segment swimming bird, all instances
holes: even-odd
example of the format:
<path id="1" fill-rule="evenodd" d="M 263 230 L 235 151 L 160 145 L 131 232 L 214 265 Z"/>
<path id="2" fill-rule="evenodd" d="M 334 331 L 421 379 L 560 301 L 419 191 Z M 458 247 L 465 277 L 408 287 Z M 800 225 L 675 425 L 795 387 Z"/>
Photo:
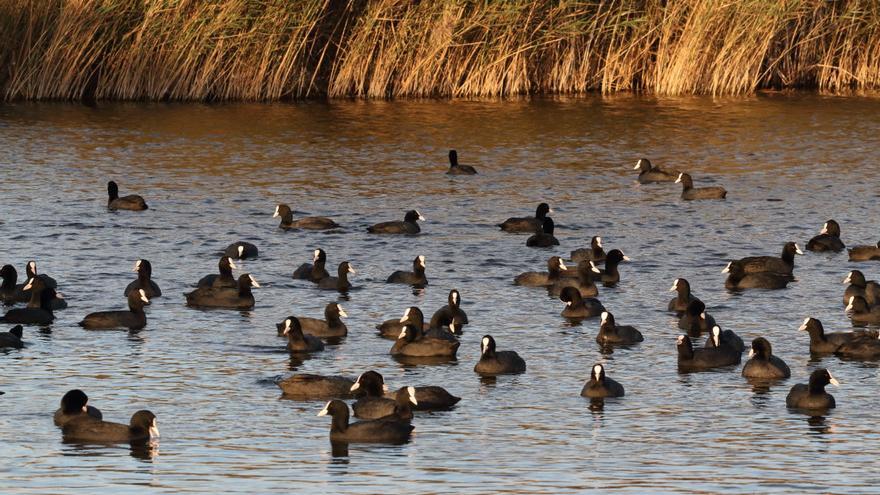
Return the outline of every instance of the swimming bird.
<path id="1" fill-rule="evenodd" d="M 591 244 L 590 248 L 582 248 L 571 251 L 570 256 L 573 263 L 579 263 L 583 261 L 593 261 L 600 262 L 605 260 L 606 254 L 602 245 L 602 240 L 600 236 L 594 236 L 591 240 Z"/>
<path id="2" fill-rule="evenodd" d="M 678 324 L 678 328 L 687 331 L 689 336 L 696 337 L 700 335 L 704 332 L 710 332 L 713 327 L 717 325 L 713 316 L 707 313 L 705 305 L 702 301 L 697 299 L 690 302 L 685 312 L 680 318 Z"/>
<path id="3" fill-rule="evenodd" d="M 295 221 L 293 219 L 293 213 L 290 207 L 286 204 L 278 204 L 274 212 L 273 217 L 282 217 L 278 228 L 285 229 L 297 229 L 324 230 L 337 228 L 341 226 L 331 219 L 324 217 L 304 217 Z"/>
<path id="4" fill-rule="evenodd" d="M 583 298 L 579 290 L 573 287 L 566 287 L 560 291 L 559 299 L 565 303 L 565 307 L 561 313 L 561 316 L 572 319 L 578 319 L 591 318 L 600 315 L 607 310 L 598 299 L 592 298 Z"/>
<path id="5" fill-rule="evenodd" d="M 634 326 L 628 326 L 616 325 L 614 315 L 606 311 L 601 314 L 600 328 L 596 338 L 597 343 L 604 346 L 609 345 L 627 345 L 644 341 L 643 335 Z"/>
<path id="6" fill-rule="evenodd" d="M 308 280 L 314 283 L 318 282 L 329 275 L 325 267 L 326 261 L 326 253 L 321 249 L 315 249 L 313 256 L 313 263 L 304 263 L 297 268 L 292 274 L 292 278 Z"/>
<path id="7" fill-rule="evenodd" d="M 823 410 L 837 407 L 833 396 L 825 391 L 825 387 L 830 384 L 838 387 L 839 383 L 828 370 L 823 368 L 815 370 L 810 376 L 808 384 L 797 384 L 792 387 L 786 398 L 786 406 L 789 408 L 812 410 Z"/>
<path id="8" fill-rule="evenodd" d="M 47 288 L 43 279 L 39 277 L 29 278 L 21 293 L 26 294 L 30 293 L 30 298 L 26 307 L 36 309 L 41 307 L 42 293 Z M 53 311 L 65 309 L 69 306 L 66 301 L 60 294 L 56 292 L 56 296 L 50 301 L 50 306 Z"/>
<path id="9" fill-rule="evenodd" d="M 147 297 L 151 299 L 161 296 L 161 290 L 157 284 L 151 279 L 152 271 L 151 263 L 143 258 L 136 261 L 133 269 L 138 275 L 136 280 L 128 284 L 124 291 L 124 295 L 128 296 L 130 292 L 140 289 L 144 290 Z"/>
<path id="10" fill-rule="evenodd" d="M 343 443 L 380 443 L 401 444 L 407 442 L 414 427 L 409 422 L 381 420 L 367 420 L 349 423 L 350 414 L 347 403 L 335 399 L 328 402 L 317 416 L 331 415 L 332 419 L 330 434 L 330 442 Z"/>
<path id="11" fill-rule="evenodd" d="M 522 373 L 526 371 L 526 362 L 514 351 L 497 351 L 495 339 L 490 335 L 485 335 L 481 341 L 481 354 L 480 359 L 474 368 L 475 372 L 482 375 L 488 375 L 511 374 Z"/>
<path id="12" fill-rule="evenodd" d="M 230 258 L 239 260 L 246 259 L 256 258 L 259 253 L 257 246 L 252 243 L 244 241 L 238 241 L 229 245 L 224 251 L 224 255 Z"/>
<path id="13" fill-rule="evenodd" d="M 847 359 L 870 360 L 876 360 L 880 359 L 880 338 L 876 335 L 866 332 L 859 337 L 841 345 L 835 352 L 837 356 Z"/>
<path id="14" fill-rule="evenodd" d="M 824 252 L 828 251 L 835 252 L 839 252 L 846 248 L 840 237 L 840 226 L 835 220 L 831 219 L 824 224 L 819 234 L 811 239 L 806 245 L 807 250 L 818 252 Z"/>
<path id="15" fill-rule="evenodd" d="M 432 316 L 430 320 L 429 328 L 438 328 L 443 320 L 453 321 L 458 328 L 468 324 L 468 318 L 465 312 L 460 308 L 461 298 L 459 291 L 456 289 L 451 289 L 448 295 L 448 304 L 437 310 Z"/>
<path id="16" fill-rule="evenodd" d="M 339 264 L 336 277 L 330 276 L 321 279 L 317 284 L 317 288 L 324 290 L 335 290 L 339 292 L 346 292 L 353 287 L 348 278 L 348 274 L 356 274 L 356 272 L 352 265 L 347 260 Z"/>
<path id="17" fill-rule="evenodd" d="M 743 377 L 758 379 L 781 379 L 790 377 L 791 373 L 787 364 L 779 357 L 773 355 L 771 345 L 769 341 L 761 336 L 753 340 L 749 354 L 749 359 L 745 364 L 741 373 Z"/>
<path id="18" fill-rule="evenodd" d="M 682 183 L 683 187 L 681 195 L 681 199 L 688 200 L 717 199 L 725 199 L 727 192 L 723 187 L 718 186 L 695 188 L 691 176 L 686 173 L 680 173 L 674 183 Z"/>
<path id="19" fill-rule="evenodd" d="M 880 260 L 880 241 L 875 246 L 867 245 L 857 245 L 848 251 L 850 261 L 876 261 Z"/>
<path id="20" fill-rule="evenodd" d="M 546 217 L 543 221 L 541 231 L 537 232 L 526 240 L 526 246 L 531 247 L 547 247 L 559 245 L 559 241 L 554 237 L 554 223 L 551 217 Z"/>
<path id="21" fill-rule="evenodd" d="M 66 423 L 62 428 L 62 433 L 65 441 L 104 443 L 116 443 L 127 442 L 132 443 L 145 442 L 159 437 L 159 431 L 156 416 L 148 410 L 140 410 L 133 415 L 128 425 L 104 421 L 86 416 L 74 419 Z"/>
<path id="22" fill-rule="evenodd" d="M 637 162 L 633 170 L 641 170 L 638 179 L 639 183 L 646 184 L 646 183 L 669 182 L 675 182 L 680 172 L 674 170 L 666 171 L 652 165 L 649 159 L 645 158 L 641 158 Z"/>
<path id="23" fill-rule="evenodd" d="M 864 297 L 869 306 L 873 307 L 880 304 L 880 285 L 873 281 L 867 281 L 863 273 L 859 270 L 852 270 L 843 281 L 844 284 L 850 284 L 845 290 L 843 298 L 843 304 L 848 305 L 852 296 L 859 296 Z"/>
<path id="24" fill-rule="evenodd" d="M 129 311 L 106 311 L 90 313 L 78 324 L 87 329 L 105 329 L 126 328 L 130 330 L 139 330 L 145 327 L 147 322 L 146 316 L 144 312 L 144 305 L 149 304 L 149 300 L 147 297 L 144 289 L 138 289 L 135 291 L 131 291 L 127 297 Z"/>
<path id="25" fill-rule="evenodd" d="M 579 263 L 576 270 L 567 270 L 560 273 L 561 277 L 555 280 L 548 289 L 549 293 L 556 296 L 560 295 L 562 290 L 567 287 L 572 287 L 578 290 L 583 297 L 590 298 L 597 296 L 599 291 L 593 280 L 596 273 L 600 270 L 594 268 L 591 261 L 584 260 Z M 573 278 L 566 276 L 571 272 L 576 273 L 577 277 Z"/>
<path id="26" fill-rule="evenodd" d="M 741 354 L 736 352 L 729 352 L 732 350 L 726 347 L 694 348 L 690 339 L 687 335 L 680 335 L 677 340 L 678 358 L 678 366 L 680 371 L 695 371 L 727 366 L 738 364 L 741 360 Z"/>
<path id="27" fill-rule="evenodd" d="M 398 270 L 394 272 L 387 278 L 386 283 L 399 283 L 422 287 L 429 284 L 425 274 L 425 256 L 419 255 L 412 261 L 413 271 L 411 272 Z"/>
<path id="28" fill-rule="evenodd" d="M 782 289 L 786 287 L 791 280 L 791 276 L 777 274 L 772 272 L 746 273 L 742 264 L 737 261 L 729 262 L 722 272 L 729 274 L 725 282 L 725 287 L 730 290 L 756 289 Z"/>
<path id="29" fill-rule="evenodd" d="M 308 334 L 304 334 L 298 318 L 294 317 L 289 317 L 285 322 L 285 327 L 282 334 L 288 338 L 287 349 L 292 353 L 306 353 L 324 351 L 324 344 L 319 338 Z"/>
<path id="30" fill-rule="evenodd" d="M 414 326 L 408 324 L 404 328 L 390 350 L 390 354 L 396 356 L 423 357 L 449 357 L 454 358 L 460 345 L 456 339 L 445 339 L 427 336 L 423 332 L 419 332 Z"/>
<path id="31" fill-rule="evenodd" d="M 45 288 L 40 295 L 40 308 L 15 308 L 8 311 L 0 320 L 3 322 L 15 324 L 25 324 L 48 325 L 54 321 L 55 317 L 52 308 L 52 302 L 57 296 L 56 290 L 49 288 Z"/>
<path id="32" fill-rule="evenodd" d="M 2 284 L 0 284 L 0 301 L 6 304 L 13 304 L 17 302 L 24 302 L 28 300 L 28 296 L 22 293 L 17 285 L 17 271 L 13 266 L 8 264 L 1 267 L 0 270 L 0 278 L 2 278 Z"/>
<path id="33" fill-rule="evenodd" d="M 456 150 L 449 150 L 449 158 L 450 166 L 446 173 L 448 175 L 474 175 L 478 173 L 475 168 L 469 165 L 460 165 L 458 162 L 458 158 Z"/>
<path id="34" fill-rule="evenodd" d="M 341 318 L 349 316 L 338 303 L 331 302 L 325 306 L 324 315 L 324 320 L 320 319 L 304 317 L 298 317 L 301 328 L 304 333 L 323 338 L 339 338 L 347 335 L 347 327 Z M 284 320 L 284 328 L 279 323 L 279 331 L 284 335 L 284 329 L 291 325 L 291 316 Z"/>
<path id="35" fill-rule="evenodd" d="M 710 334 L 705 343 L 704 347 L 709 348 L 728 348 L 738 353 L 744 352 L 745 348 L 743 340 L 732 330 L 723 330 L 717 325 L 712 327 Z"/>
<path id="36" fill-rule="evenodd" d="M 677 296 L 670 301 L 668 305 L 668 311 L 675 312 L 679 314 L 685 313 L 692 302 L 700 300 L 692 294 L 689 282 L 683 278 L 676 278 L 669 290 L 671 292 L 677 292 Z"/>
<path id="37" fill-rule="evenodd" d="M 259 288 L 260 286 L 251 274 L 243 274 L 238 278 L 237 288 L 217 288 L 213 287 L 207 288 L 199 288 L 189 293 L 184 294 L 186 298 L 188 306 L 232 309 L 245 310 L 253 308 L 255 301 L 251 288 Z"/>
<path id="38" fill-rule="evenodd" d="M 202 288 L 220 288 L 227 287 L 232 288 L 237 287 L 237 282 L 232 274 L 232 270 L 238 268 L 229 256 L 224 256 L 220 258 L 218 265 L 219 275 L 215 274 L 210 274 L 203 277 L 197 282 L 197 287 Z"/>
<path id="39" fill-rule="evenodd" d="M 7 332 L 0 332 L 0 349 L 5 348 L 11 348 L 20 349 L 24 347 L 24 344 L 22 340 L 23 334 L 23 327 L 20 325 L 16 325 Z"/>
<path id="40" fill-rule="evenodd" d="M 856 339 L 860 338 L 865 334 L 857 332 L 838 332 L 826 333 L 820 320 L 807 316 L 798 330 L 808 332 L 810 339 L 810 353 L 820 354 L 834 353 L 843 345 Z"/>
<path id="41" fill-rule="evenodd" d="M 60 408 L 54 412 L 53 421 L 56 426 L 63 426 L 70 421 L 84 416 L 88 416 L 94 419 L 101 420 L 103 417 L 100 410 L 92 406 L 88 405 L 88 396 L 82 391 L 78 389 L 74 389 L 65 393 L 60 402 Z"/>
<path id="42" fill-rule="evenodd" d="M 502 223 L 498 225 L 502 231 L 514 233 L 534 233 L 542 229 L 547 214 L 553 212 L 547 203 L 540 203 L 536 209 L 535 217 L 513 217 L 509 218 Z"/>
<path id="43" fill-rule="evenodd" d="M 596 278 L 602 281 L 603 285 L 606 287 L 613 287 L 620 281 L 620 274 L 618 268 L 619 264 L 624 261 L 628 262 L 632 260 L 618 249 L 614 249 L 607 254 L 605 262 L 605 267 L 603 270 L 596 267 L 595 262 L 591 262 L 594 269 L 594 273 L 598 275 Z"/>
<path id="44" fill-rule="evenodd" d="M 398 339 L 406 326 L 409 325 L 413 326 L 418 334 L 424 333 L 424 316 L 421 310 L 417 306 L 412 306 L 406 309 L 402 317 L 398 319 L 389 319 L 375 326 L 381 336 L 388 338 Z"/>
<path id="45" fill-rule="evenodd" d="M 425 221 L 425 218 L 416 210 L 411 210 L 406 213 L 403 221 L 392 221 L 379 223 L 372 226 L 367 229 L 368 233 L 383 234 L 418 234 L 421 230 L 418 221 Z"/>
<path id="46" fill-rule="evenodd" d="M 438 386 L 417 386 L 413 387 L 403 387 L 392 393 L 393 396 L 399 397 L 399 394 L 409 394 L 409 388 L 413 388 L 415 393 L 414 396 L 417 403 L 410 406 L 413 410 L 420 411 L 429 411 L 448 410 L 457 404 L 462 398 L 450 394 L 445 388 Z"/>
<path id="47" fill-rule="evenodd" d="M 750 273 L 770 272 L 785 275 L 792 275 L 793 273 L 795 255 L 804 255 L 796 243 L 792 242 L 785 243 L 780 257 L 768 256 L 759 256 L 743 258 L 737 261 L 742 265 L 745 272 Z"/>
<path id="48" fill-rule="evenodd" d="M 590 380 L 586 382 L 581 391 L 580 396 L 590 398 L 604 398 L 623 397 L 625 394 L 624 387 L 618 382 L 606 376 L 605 370 L 602 364 L 593 365 Z"/>
<path id="49" fill-rule="evenodd" d="M 853 323 L 866 324 L 876 324 L 880 323 L 880 306 L 869 307 L 864 297 L 860 296 L 852 296 L 847 307 L 844 309 Z"/>
<path id="50" fill-rule="evenodd" d="M 108 208 L 111 210 L 127 210 L 138 211 L 147 210 L 148 206 L 142 196 L 136 195 L 129 195 L 122 197 L 119 196 L 118 185 L 113 181 L 109 181 L 107 186 L 108 192 Z"/>
<path id="51" fill-rule="evenodd" d="M 296 374 L 276 382 L 285 397 L 307 400 L 330 399 L 350 399 L 361 394 L 352 392 L 351 389 L 355 382 L 354 379 L 341 376 L 325 376 L 314 374 Z"/>
<path id="52" fill-rule="evenodd" d="M 514 278 L 514 284 L 529 287 L 539 287 L 551 285 L 561 277 L 561 272 L 566 271 L 567 268 L 562 259 L 556 255 L 548 259 L 547 266 L 548 272 L 525 272 L 520 274 Z"/>
<path id="53" fill-rule="evenodd" d="M 413 416 L 411 405 L 417 405 L 414 387 L 408 387 L 394 394 L 393 398 L 388 398 L 384 395 L 388 389 L 381 374 L 371 370 L 361 374 L 351 388 L 352 391 L 363 390 L 364 395 L 351 406 L 354 416 L 360 419 L 386 419 L 406 421 L 410 421 Z"/>

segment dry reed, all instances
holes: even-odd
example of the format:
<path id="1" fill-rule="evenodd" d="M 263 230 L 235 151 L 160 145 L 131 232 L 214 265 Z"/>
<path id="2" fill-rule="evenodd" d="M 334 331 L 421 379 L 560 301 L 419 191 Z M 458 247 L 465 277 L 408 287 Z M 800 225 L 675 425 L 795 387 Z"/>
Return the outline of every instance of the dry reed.
<path id="1" fill-rule="evenodd" d="M 0 85 L 5 99 L 267 100 L 319 97 L 449 97 L 628 91 L 668 95 L 691 94 L 747 94 L 763 88 L 804 88 L 827 92 L 876 90 L 880 84 L 880 3 L 874 0 L 601 0 L 586 1 L 466 0 L 0 0 Z"/>

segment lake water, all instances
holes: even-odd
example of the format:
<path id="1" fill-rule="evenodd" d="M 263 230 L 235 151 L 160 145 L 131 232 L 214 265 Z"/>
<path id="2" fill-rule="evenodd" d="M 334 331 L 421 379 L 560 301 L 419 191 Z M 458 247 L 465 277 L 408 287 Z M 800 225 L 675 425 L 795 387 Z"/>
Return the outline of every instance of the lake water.
<path id="1" fill-rule="evenodd" d="M 22 275 L 28 259 L 56 278 L 70 305 L 49 329 L 25 328 L 26 349 L 0 352 L 0 491 L 7 493 L 391 493 L 580 493 L 591 491 L 726 493 L 783 492 L 863 493 L 876 490 L 880 477 L 874 468 L 880 449 L 877 364 L 810 358 L 807 334 L 796 330 L 806 315 L 821 318 L 828 332 L 851 329 L 841 303 L 844 276 L 854 267 L 880 279 L 880 263 L 849 263 L 845 254 L 807 254 L 796 259 L 796 281 L 785 290 L 729 293 L 720 272 L 730 258 L 778 253 L 786 240 L 804 245 L 830 217 L 840 221 L 847 246 L 878 242 L 880 100 L 796 95 L 729 99 L 641 99 L 629 97 L 500 101 L 350 102 L 256 105 L 100 104 L 94 108 L 68 104 L 8 104 L 0 107 L 0 263 L 13 263 Z M 274 378 L 296 372 L 357 375 L 370 368 L 381 372 L 390 386 L 440 384 L 463 399 L 451 412 L 417 413 L 412 441 L 404 446 L 350 446 L 348 456 L 334 456 L 328 437 L 330 418 L 316 416 L 324 403 L 283 400 Z M 559 316 L 563 304 L 542 290 L 513 286 L 512 277 L 526 270 L 544 270 L 547 257 L 587 245 L 593 234 L 630 256 L 617 289 L 600 288 L 600 298 L 620 324 L 636 325 L 646 337 L 642 344 L 603 355 L 595 341 L 598 318 L 574 326 Z M 674 278 L 686 277 L 723 327 L 737 331 L 746 341 L 764 335 L 792 369 L 792 378 L 768 389 L 754 388 L 740 376 L 740 367 L 682 376 L 676 368 L 676 318 L 665 311 Z M 359 288 L 341 302 L 348 315 L 349 338 L 303 362 L 290 359 L 273 325 L 289 314 L 317 316 L 338 296 L 289 277 L 319 247 L 328 252 L 328 269 L 348 259 L 359 272 L 351 280 Z M 450 288 L 459 288 L 470 320 L 455 364 L 404 366 L 388 355 L 392 342 L 376 336 L 373 325 L 417 304 L 429 315 L 443 304 Z M 65 390 L 83 388 L 107 419 L 126 423 L 135 409 L 148 408 L 157 414 L 163 436 L 147 454 L 123 446 L 67 446 L 51 416 Z M 219 251 L 237 239 L 259 245 L 260 257 L 240 264 L 260 282 L 253 311 L 200 311 L 185 307 L 182 295 L 204 274 L 216 272 Z M 125 308 L 123 293 L 136 258 L 148 258 L 164 295 L 147 308 L 148 327 L 139 333 L 86 331 L 75 324 L 91 311 Z M 688 169 L 698 183 L 726 186 L 729 199 L 721 202 L 682 202 L 678 185 L 637 185 L 633 165 L 643 156 L 662 166 Z M 787 411 L 784 395 L 818 366 L 829 368 L 842 386 L 830 387 L 839 407 L 823 418 Z M 494 225 L 508 217 L 532 214 L 539 201 L 551 203 L 561 246 L 551 249 L 526 248 L 524 236 L 501 233 Z M 528 373 L 485 382 L 473 372 L 483 334 L 492 334 L 501 349 L 516 349 L 528 362 Z M 281 231 L 271 213 L 280 201 L 301 212 L 332 217 L 345 228 L 331 233 Z M 626 388 L 626 397 L 594 407 L 578 393 L 597 361 Z M 368 224 L 397 219 L 413 207 L 428 218 L 416 238 L 366 235 Z M 425 254 L 430 285 L 422 292 L 383 282 L 393 270 L 408 269 L 415 255 Z M 151 207 L 144 213 L 106 211 L 108 179 L 119 181 L 122 194 L 142 193 Z M 449 148 L 481 172 L 475 177 L 445 177 Z"/>

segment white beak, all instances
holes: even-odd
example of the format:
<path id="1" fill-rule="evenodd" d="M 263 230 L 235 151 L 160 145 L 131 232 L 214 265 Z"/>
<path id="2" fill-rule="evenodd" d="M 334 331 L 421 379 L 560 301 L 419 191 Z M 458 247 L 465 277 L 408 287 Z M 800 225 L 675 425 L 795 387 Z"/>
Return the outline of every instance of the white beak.
<path id="1" fill-rule="evenodd" d="M 631 261 L 631 258 L 626 255 L 624 255 L 622 259 L 624 260 L 622 261 Z"/>
<path id="2" fill-rule="evenodd" d="M 140 298 L 143 302 L 148 303 L 149 301 L 143 289 L 141 289 L 139 290 Z"/>
<path id="3" fill-rule="evenodd" d="M 280 207 L 278 206 L 276 206 L 276 208 L 272 217 L 274 218 L 280 216 L 279 211 Z"/>
<path id="4" fill-rule="evenodd" d="M 426 221 L 425 217 L 420 214 L 422 213 L 416 212 L 418 213 L 418 217 L 420 221 Z"/>
<path id="5" fill-rule="evenodd" d="M 260 287 L 259 283 L 255 280 L 253 276 L 249 276 L 252 286 L 258 288 Z"/>
<path id="6" fill-rule="evenodd" d="M 22 289 L 23 290 L 29 290 L 32 288 L 32 284 L 34 280 L 32 277 L 31 279 L 29 279 L 27 283 Z"/>
<path id="7" fill-rule="evenodd" d="M 602 245 L 602 241 L 601 237 L 597 237 L 597 244 L 600 248 L 604 247 Z"/>
<path id="8" fill-rule="evenodd" d="M 141 260 L 138 260 L 134 265 L 132 272 L 138 272 L 139 269 L 141 265 Z"/>
<path id="9" fill-rule="evenodd" d="M 607 321 L 608 316 L 608 312 L 603 312 L 601 315 L 601 322 L 603 323 Z"/>
<path id="10" fill-rule="evenodd" d="M 152 425 L 149 430 L 149 434 L 150 438 L 159 438 L 160 436 L 159 430 L 158 427 L 157 420 L 154 419 Z"/>
<path id="11" fill-rule="evenodd" d="M 835 386 L 839 386 L 840 384 L 840 382 L 832 376 L 830 372 L 827 373 L 829 373 L 830 383 Z"/>
<path id="12" fill-rule="evenodd" d="M 351 264 L 349 264 L 349 273 L 355 274 L 357 273 Z"/>
<path id="13" fill-rule="evenodd" d="M 591 261 L 590 263 L 592 271 L 597 274 L 601 273 L 601 271 L 600 269 L 596 267 L 595 263 Z"/>
<path id="14" fill-rule="evenodd" d="M 671 292 L 673 292 L 677 290 L 678 284 L 678 279 L 676 279 L 669 290 Z"/>
<path id="15" fill-rule="evenodd" d="M 244 246 L 240 245 L 237 250 L 238 250 L 238 254 L 240 258 L 242 257 L 244 249 Z"/>
<path id="16" fill-rule="evenodd" d="M 636 166 L 635 164 L 634 170 L 638 170 L 639 169 L 641 164 L 641 160 L 639 160 L 638 162 L 637 160 Z"/>
<path id="17" fill-rule="evenodd" d="M 348 315 L 340 305 L 337 305 L 337 307 L 339 314 L 340 317 L 348 317 Z"/>
<path id="18" fill-rule="evenodd" d="M 560 260 L 559 263 L 559 269 L 565 271 L 567 271 L 567 267 L 566 266 L 562 260 Z"/>
<path id="19" fill-rule="evenodd" d="M 726 266 L 722 271 L 721 273 L 729 273 L 732 262 L 729 262 Z"/>
<path id="20" fill-rule="evenodd" d="M 418 402 L 416 398 L 415 393 L 416 392 L 414 387 L 410 386 L 411 387 L 407 387 L 407 388 L 409 395 L 410 402 L 414 405 L 418 405 Z"/>
<path id="21" fill-rule="evenodd" d="M 749 352 L 748 356 L 750 360 L 753 356 L 754 358 L 755 353 L 754 349 L 750 349 Z"/>
<path id="22" fill-rule="evenodd" d="M 801 255 L 805 254 L 802 251 L 797 244 L 795 244 L 796 252 L 796 254 Z"/>
<path id="23" fill-rule="evenodd" d="M 231 258 L 229 258 L 229 264 L 231 269 L 236 269 L 238 268 L 235 264 Z"/>
<path id="24" fill-rule="evenodd" d="M 317 415 L 318 416 L 324 416 L 328 414 L 329 410 L 328 411 L 330 403 L 329 401 L 325 406 Z"/>
<path id="25" fill-rule="evenodd" d="M 851 283 L 852 272 L 851 271 L 843 281 L 842 283 L 844 284 L 848 284 Z"/>
<path id="26" fill-rule="evenodd" d="M 356 382 L 350 387 L 350 391 L 355 391 L 359 389 L 360 387 L 360 386 L 359 382 Z"/>
<path id="27" fill-rule="evenodd" d="M 798 329 L 799 331 L 803 331 L 806 330 L 808 322 L 809 322 L 810 318 L 809 317 L 805 319 L 802 324 Z"/>
<path id="28" fill-rule="evenodd" d="M 679 183 L 683 180 L 682 179 L 683 174 L 679 174 L 678 178 L 675 181 L 675 183 Z"/>
<path id="29" fill-rule="evenodd" d="M 826 223 L 824 223 L 822 228 L 820 232 L 820 234 L 825 234 L 828 232 L 827 228 L 828 224 Z"/>

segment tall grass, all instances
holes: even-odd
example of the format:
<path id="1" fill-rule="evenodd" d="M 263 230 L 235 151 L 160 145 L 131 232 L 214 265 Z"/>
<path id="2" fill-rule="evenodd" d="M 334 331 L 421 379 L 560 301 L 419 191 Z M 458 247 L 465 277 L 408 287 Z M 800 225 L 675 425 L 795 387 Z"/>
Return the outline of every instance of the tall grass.
<path id="1" fill-rule="evenodd" d="M 5 99 L 272 100 L 317 97 L 445 97 L 631 91 L 667 95 L 692 94 L 746 94 L 764 88 L 807 88 L 825 92 L 876 90 L 880 84 L 880 2 L 869 0 L 601 0 L 586 1 L 483 0 L 0 0 L 0 88 Z"/>

